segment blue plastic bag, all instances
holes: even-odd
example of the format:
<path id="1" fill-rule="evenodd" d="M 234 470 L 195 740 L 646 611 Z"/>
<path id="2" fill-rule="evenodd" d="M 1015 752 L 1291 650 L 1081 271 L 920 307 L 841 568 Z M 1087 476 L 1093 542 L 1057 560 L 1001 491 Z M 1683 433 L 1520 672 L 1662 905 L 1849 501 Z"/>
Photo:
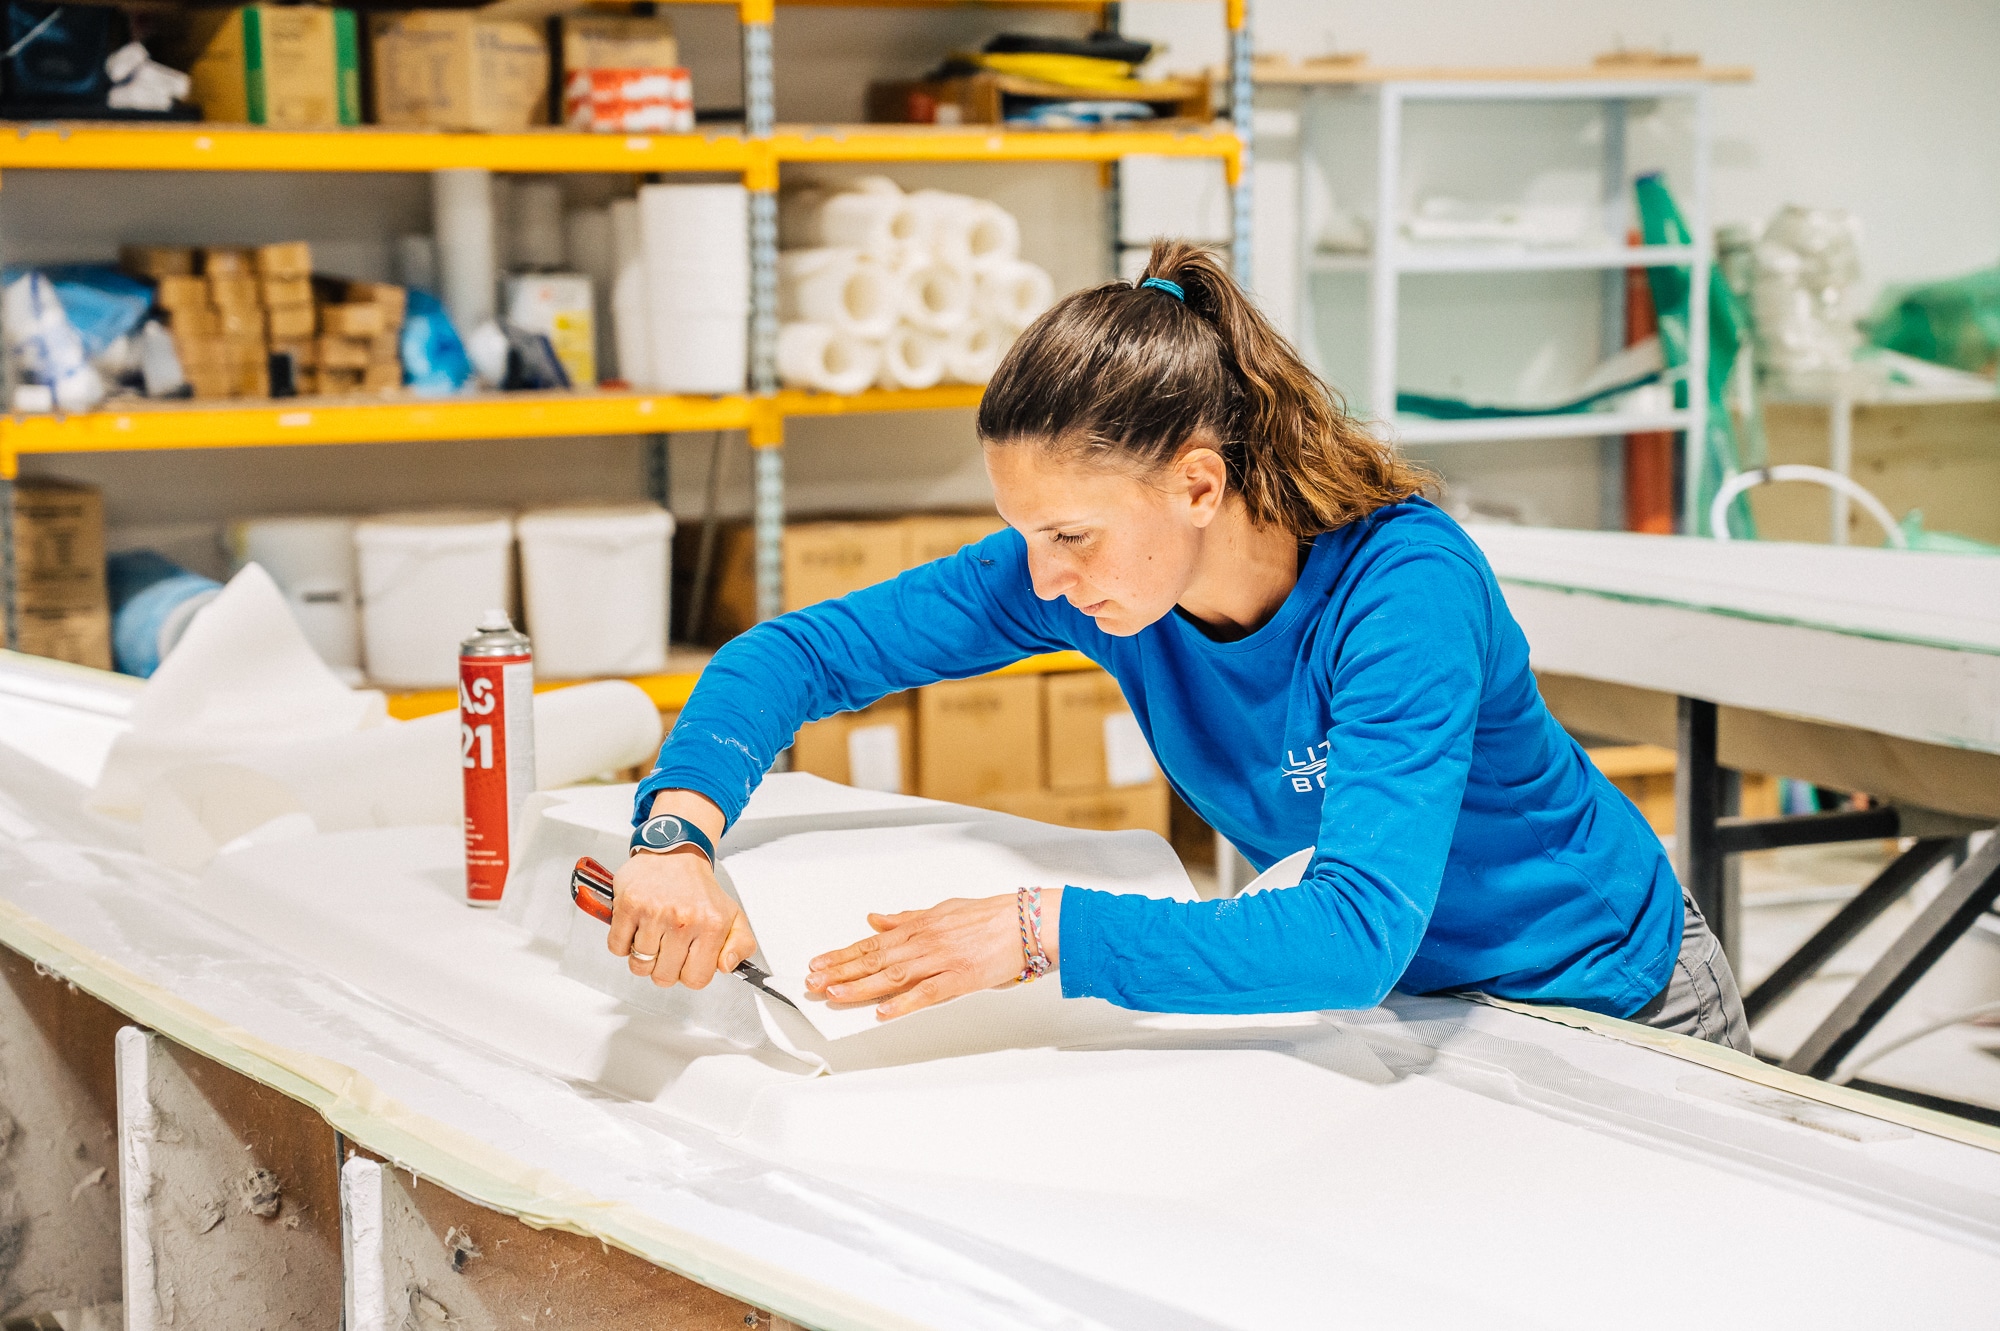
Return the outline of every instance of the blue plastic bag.
<path id="1" fill-rule="evenodd" d="M 407 384 L 420 394 L 441 396 L 458 391 L 473 378 L 473 370 L 464 345 L 442 305 L 434 296 L 413 287 L 407 291 L 407 309 L 398 347 Z"/>

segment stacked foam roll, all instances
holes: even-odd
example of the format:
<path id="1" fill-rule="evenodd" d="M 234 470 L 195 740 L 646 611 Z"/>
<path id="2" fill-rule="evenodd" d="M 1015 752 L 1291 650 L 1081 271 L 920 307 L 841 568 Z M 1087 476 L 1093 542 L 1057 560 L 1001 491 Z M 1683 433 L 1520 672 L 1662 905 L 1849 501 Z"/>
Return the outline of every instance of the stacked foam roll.
<path id="1" fill-rule="evenodd" d="M 988 200 L 933 190 L 906 193 L 885 177 L 867 177 L 840 191 L 810 190 L 788 195 L 781 207 L 780 305 L 779 374 L 786 385 L 849 395 L 867 388 L 922 389 L 944 382 L 984 384 L 1012 341 L 1052 301 L 1053 284 L 1046 270 L 1019 258 L 1019 224 L 1010 213 Z"/>
<path id="2" fill-rule="evenodd" d="M 747 193 L 742 186 L 723 184 L 666 184 L 642 186 L 636 199 L 613 202 L 607 215 L 611 255 L 603 276 L 609 285 L 614 357 L 619 375 L 636 387 L 668 392 L 706 394 L 743 392 L 747 373 L 750 287 Z"/>

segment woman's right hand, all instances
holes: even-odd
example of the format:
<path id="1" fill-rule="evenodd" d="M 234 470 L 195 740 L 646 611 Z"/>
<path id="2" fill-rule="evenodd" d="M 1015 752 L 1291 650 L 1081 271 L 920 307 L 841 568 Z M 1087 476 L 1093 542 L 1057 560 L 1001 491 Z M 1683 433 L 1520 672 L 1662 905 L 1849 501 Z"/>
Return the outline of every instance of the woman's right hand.
<path id="1" fill-rule="evenodd" d="M 607 942 L 611 953 L 627 959 L 631 972 L 665 988 L 680 982 L 699 991 L 719 972 L 731 971 L 758 946 L 740 906 L 720 888 L 709 860 L 690 845 L 664 853 L 640 852 L 633 855 L 615 872 L 613 920 Z M 720 839 L 723 817 L 714 804 L 691 792 L 665 791 L 656 798 L 651 813 L 673 813 L 697 823 L 713 842 Z"/>

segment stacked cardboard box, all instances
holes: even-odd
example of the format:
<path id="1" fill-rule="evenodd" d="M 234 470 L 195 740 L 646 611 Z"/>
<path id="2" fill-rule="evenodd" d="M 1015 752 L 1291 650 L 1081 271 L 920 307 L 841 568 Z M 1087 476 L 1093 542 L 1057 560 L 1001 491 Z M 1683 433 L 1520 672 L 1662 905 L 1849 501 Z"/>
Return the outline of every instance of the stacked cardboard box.
<path id="1" fill-rule="evenodd" d="M 794 522 L 786 526 L 783 550 L 784 608 L 788 611 L 847 594 L 955 552 L 1005 526 L 997 514 L 922 514 L 890 519 Z M 719 532 L 711 593 L 704 624 L 690 628 L 690 637 L 717 643 L 744 631 L 757 621 L 753 533 L 747 524 L 736 523 Z M 676 552 L 676 567 L 691 570 L 697 566 L 698 525 L 690 523 L 682 529 L 683 548 Z"/>
<path id="2" fill-rule="evenodd" d="M 519 131 L 547 120 L 551 73 L 548 50 L 542 31 L 525 19 L 499 17 L 462 10 L 418 10 L 371 15 L 370 24 L 373 64 L 373 110 L 376 123 L 461 131 L 502 132 Z"/>
<path id="3" fill-rule="evenodd" d="M 399 342 L 408 299 L 404 288 L 388 284 L 321 279 L 314 285 L 321 298 L 317 311 L 317 338 L 301 349 L 300 392 L 332 394 L 394 389 L 402 384 Z"/>
<path id="4" fill-rule="evenodd" d="M 1101 670 L 1046 675 L 1006 675 L 936 684 L 915 691 L 914 708 L 905 694 L 860 711 L 803 726 L 792 750 L 793 769 L 841 782 L 987 808 L 1066 826 L 1101 829 L 1139 828 L 1169 835 L 1169 793 L 1116 682 Z M 908 775 L 900 784 L 888 780 L 899 768 Z"/>
<path id="5" fill-rule="evenodd" d="M 124 269 L 155 282 L 155 300 L 172 331 L 185 376 L 198 399 L 386 390 L 402 384 L 398 345 L 405 309 L 405 291 L 397 286 L 313 277 L 310 245 L 296 241 L 249 249 L 132 245 L 120 252 Z"/>
<path id="6" fill-rule="evenodd" d="M 100 492 L 91 487 L 50 479 L 22 477 L 14 485 L 14 529 L 18 644 L 23 652 L 105 669 L 111 669 L 110 620 L 106 586 L 103 512 Z"/>
<path id="7" fill-rule="evenodd" d="M 193 101 L 201 106 L 204 119 L 296 128 L 312 128 L 361 123 L 359 42 L 354 11 L 313 5 L 258 5 L 229 9 L 197 9 L 160 16 L 157 43 L 164 63 L 190 71 Z"/>

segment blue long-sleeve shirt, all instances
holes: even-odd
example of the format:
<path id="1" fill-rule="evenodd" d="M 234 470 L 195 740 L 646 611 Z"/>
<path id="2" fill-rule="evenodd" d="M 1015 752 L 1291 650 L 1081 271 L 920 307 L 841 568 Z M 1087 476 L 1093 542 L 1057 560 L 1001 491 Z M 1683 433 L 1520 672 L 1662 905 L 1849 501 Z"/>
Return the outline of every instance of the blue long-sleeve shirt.
<path id="1" fill-rule="evenodd" d="M 1070 888 L 1064 895 L 1060 936 L 1062 992 L 1152 1011 L 1215 1012 L 1351 1009 L 1376 1005 L 1392 987 L 1419 993 L 1462 988 L 1628 1016 L 1663 989 L 1681 938 L 1681 891 L 1656 836 L 1545 709 L 1529 670 L 1527 645 L 1480 550 L 1444 512 L 1416 498 L 1316 538 L 1293 589 L 1270 622 L 1238 641 L 1214 642 L 1176 613 L 1127 638 L 1110 636 L 1064 600 L 1040 601 L 1031 587 L 1024 538 L 1010 529 L 890 581 L 762 624 L 724 647 L 709 665 L 638 795 L 642 811 L 659 788 L 691 788 L 715 800 L 732 822 L 798 726 L 928 682 L 983 674 L 1029 654 L 1074 647 L 1115 676 L 1174 789 L 1261 869 L 1310 844 L 1315 850 L 1298 886 L 1225 901 L 1180 902 Z"/>

